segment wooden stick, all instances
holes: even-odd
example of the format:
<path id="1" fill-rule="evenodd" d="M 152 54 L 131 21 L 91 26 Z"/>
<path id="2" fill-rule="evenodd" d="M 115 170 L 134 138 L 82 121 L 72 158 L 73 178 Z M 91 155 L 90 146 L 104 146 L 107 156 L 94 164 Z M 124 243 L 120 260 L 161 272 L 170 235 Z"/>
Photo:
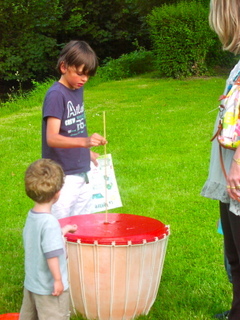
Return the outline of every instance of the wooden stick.
<path id="1" fill-rule="evenodd" d="M 108 223 L 108 199 L 107 195 L 108 197 L 107 186 L 107 158 L 106 143 L 104 146 L 105 168 L 105 201 L 106 205 L 105 218 L 105 223 Z M 104 137 L 106 140 L 106 120 L 105 111 L 103 111 L 103 123 Z"/>

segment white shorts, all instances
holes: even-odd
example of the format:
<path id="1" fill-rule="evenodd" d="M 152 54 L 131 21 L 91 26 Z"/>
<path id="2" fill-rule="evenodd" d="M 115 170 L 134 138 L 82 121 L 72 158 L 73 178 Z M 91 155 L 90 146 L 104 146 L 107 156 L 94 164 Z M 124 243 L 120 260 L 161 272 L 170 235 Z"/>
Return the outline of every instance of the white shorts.
<path id="1" fill-rule="evenodd" d="M 92 188 L 90 183 L 86 183 L 86 177 L 82 174 L 77 174 L 75 175 L 66 175 L 64 184 L 61 190 L 59 199 L 52 207 L 52 214 L 58 219 L 76 215 L 87 214 L 91 213 L 92 205 Z"/>

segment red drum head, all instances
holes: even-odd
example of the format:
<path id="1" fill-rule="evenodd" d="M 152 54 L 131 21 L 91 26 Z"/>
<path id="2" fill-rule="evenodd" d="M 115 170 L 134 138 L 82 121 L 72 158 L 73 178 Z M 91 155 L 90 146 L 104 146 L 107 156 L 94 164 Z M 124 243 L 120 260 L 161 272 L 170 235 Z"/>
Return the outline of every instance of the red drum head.
<path id="1" fill-rule="evenodd" d="M 0 320 L 18 320 L 19 318 L 19 313 L 10 313 L 6 314 L 0 315 Z"/>
<path id="2" fill-rule="evenodd" d="M 125 245 L 131 242 L 131 244 L 140 244 L 144 242 L 153 242 L 163 238 L 169 234 L 169 227 L 158 220 L 152 218 L 129 214 L 110 213 L 110 214 L 101 213 L 99 214 L 92 214 L 75 216 L 64 218 L 59 220 L 61 227 L 68 224 L 77 224 L 78 229 L 74 234 L 68 233 L 66 236 L 67 240 L 71 242 L 77 242 L 78 240 L 84 243 L 92 244 L 97 241 L 98 244 L 111 245 L 113 242 L 117 245 Z"/>

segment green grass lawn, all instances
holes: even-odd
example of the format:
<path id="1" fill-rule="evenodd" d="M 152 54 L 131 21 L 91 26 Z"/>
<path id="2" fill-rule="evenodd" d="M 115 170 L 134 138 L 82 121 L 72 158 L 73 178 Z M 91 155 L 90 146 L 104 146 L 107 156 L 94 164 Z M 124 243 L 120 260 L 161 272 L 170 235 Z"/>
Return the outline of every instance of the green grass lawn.
<path id="1" fill-rule="evenodd" d="M 103 134 L 103 121 L 102 112 L 106 111 L 107 152 L 112 154 L 115 171 L 122 200 L 124 206 L 109 212 L 127 213 L 146 216 L 155 218 L 170 226 L 171 230 L 161 283 L 156 301 L 148 315 L 139 318 L 153 320 L 203 320 L 211 319 L 214 314 L 229 309 L 231 300 L 231 286 L 228 282 L 223 265 L 222 236 L 217 233 L 218 203 L 200 196 L 201 189 L 207 177 L 213 125 L 217 111 L 208 113 L 218 105 L 218 97 L 223 91 L 225 79 L 221 77 L 181 80 L 153 79 L 149 75 L 120 81 L 114 81 L 86 87 L 85 100 L 89 134 L 96 132 Z M 43 85 L 30 97 L 11 103 L 6 107 L 0 108 L 0 182 L 1 204 L 0 235 L 0 314 L 10 312 L 18 312 L 21 304 L 24 274 L 22 238 L 22 231 L 27 213 L 33 202 L 25 196 L 23 181 L 24 172 L 29 164 L 41 156 L 41 105 L 47 86 Z M 104 154 L 103 148 L 97 148 L 93 150 Z"/>

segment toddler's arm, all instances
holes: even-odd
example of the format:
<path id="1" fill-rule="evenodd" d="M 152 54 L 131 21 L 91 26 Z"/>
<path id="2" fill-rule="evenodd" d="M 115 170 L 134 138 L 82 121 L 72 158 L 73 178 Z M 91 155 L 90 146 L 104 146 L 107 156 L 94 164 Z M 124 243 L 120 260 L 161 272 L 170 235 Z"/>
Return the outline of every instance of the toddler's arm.
<path id="1" fill-rule="evenodd" d="M 57 296 L 61 295 L 64 289 L 63 283 L 62 282 L 62 278 L 60 270 L 59 261 L 58 257 L 55 257 L 47 259 L 47 261 L 49 268 L 54 280 L 54 286 L 52 294 L 53 296 Z"/>
<path id="2" fill-rule="evenodd" d="M 47 142 L 50 147 L 59 148 L 76 148 L 81 147 L 88 148 L 96 146 L 105 145 L 107 142 L 105 138 L 100 135 L 96 133 L 88 137 L 67 137 L 60 134 L 59 135 L 61 121 L 60 119 L 52 117 L 48 117 L 47 122 L 47 129 L 46 136 Z"/>
<path id="3" fill-rule="evenodd" d="M 78 228 L 76 224 L 72 225 L 66 225 L 63 227 L 62 227 L 61 231 L 62 229 L 62 234 L 64 235 L 69 232 L 72 233 L 74 233 Z"/>

